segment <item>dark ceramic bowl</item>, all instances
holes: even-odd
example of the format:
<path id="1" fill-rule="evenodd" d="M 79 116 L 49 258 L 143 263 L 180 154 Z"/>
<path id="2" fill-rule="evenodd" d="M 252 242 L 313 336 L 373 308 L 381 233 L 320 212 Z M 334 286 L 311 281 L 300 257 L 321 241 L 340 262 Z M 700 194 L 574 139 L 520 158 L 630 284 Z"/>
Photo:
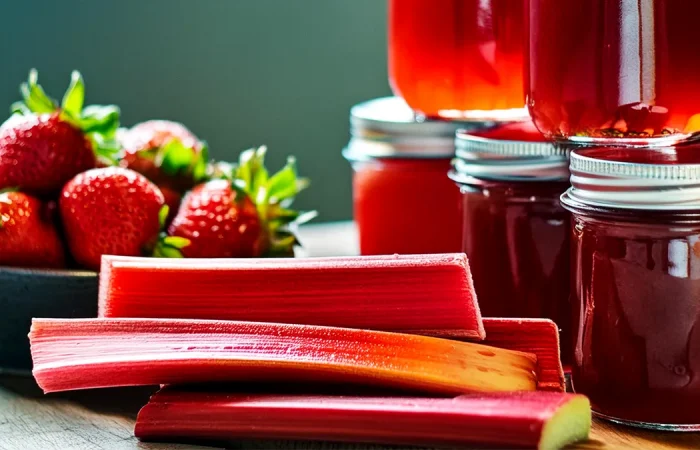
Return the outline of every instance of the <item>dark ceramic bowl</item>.
<path id="1" fill-rule="evenodd" d="M 0 372 L 19 373 L 30 373 L 32 367 L 29 346 L 28 335 L 32 318 L 74 318 L 97 317 L 98 277 L 96 272 L 22 269 L 0 267 Z"/>

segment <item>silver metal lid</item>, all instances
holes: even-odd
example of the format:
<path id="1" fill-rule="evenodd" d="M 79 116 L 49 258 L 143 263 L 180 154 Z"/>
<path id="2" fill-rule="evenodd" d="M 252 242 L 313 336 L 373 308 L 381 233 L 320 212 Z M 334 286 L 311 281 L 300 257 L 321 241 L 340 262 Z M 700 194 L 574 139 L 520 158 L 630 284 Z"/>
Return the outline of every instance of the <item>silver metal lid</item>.
<path id="1" fill-rule="evenodd" d="M 572 186 L 562 197 L 562 202 L 569 207 L 585 206 L 620 209 L 630 209 L 663 211 L 700 209 L 700 149 L 696 146 L 681 147 L 650 148 L 608 147 L 573 150 L 571 154 L 571 180 Z"/>
<path id="2" fill-rule="evenodd" d="M 455 142 L 457 157 L 454 161 L 451 176 L 455 181 L 465 181 L 470 178 L 519 181 L 558 181 L 568 179 L 568 151 L 545 140 L 530 121 L 502 125 L 485 130 L 471 132 L 460 130 L 457 134 Z"/>
<path id="3" fill-rule="evenodd" d="M 450 158 L 455 155 L 454 137 L 457 129 L 478 129 L 493 126 L 494 122 L 465 122 L 442 120 L 430 120 L 417 115 L 400 97 L 385 97 L 364 102 L 353 107 L 350 114 L 351 140 L 343 153 L 346 158 L 352 161 L 373 158 Z"/>

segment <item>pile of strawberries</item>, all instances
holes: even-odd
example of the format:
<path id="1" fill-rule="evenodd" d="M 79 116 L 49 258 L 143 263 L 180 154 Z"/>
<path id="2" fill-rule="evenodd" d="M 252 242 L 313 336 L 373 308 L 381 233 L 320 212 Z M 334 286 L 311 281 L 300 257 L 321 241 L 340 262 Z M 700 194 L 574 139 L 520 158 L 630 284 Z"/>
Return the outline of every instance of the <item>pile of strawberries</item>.
<path id="1" fill-rule="evenodd" d="M 309 220 L 313 215 L 288 209 L 294 198 L 308 183 L 297 176 L 293 157 L 278 173 L 270 175 L 264 166 L 265 148 L 245 150 L 235 164 L 210 161 L 206 144 L 180 123 L 157 120 L 144 122 L 129 129 L 119 128 L 120 110 L 115 106 L 83 106 L 85 87 L 79 72 L 73 72 L 71 83 L 60 105 L 47 96 L 37 81 L 37 71 L 31 71 L 28 82 L 21 84 L 23 101 L 13 104 L 11 117 L 0 126 L 0 266 L 55 268 L 74 267 L 99 270 L 102 255 L 204 258 L 292 256 L 297 240 L 289 229 L 289 225 Z"/>

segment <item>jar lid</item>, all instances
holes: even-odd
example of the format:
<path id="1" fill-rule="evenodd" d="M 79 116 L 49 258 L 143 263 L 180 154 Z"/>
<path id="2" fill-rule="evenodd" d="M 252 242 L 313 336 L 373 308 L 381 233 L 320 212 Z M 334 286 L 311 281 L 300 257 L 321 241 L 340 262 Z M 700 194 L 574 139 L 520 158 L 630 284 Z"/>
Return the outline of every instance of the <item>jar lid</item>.
<path id="1" fill-rule="evenodd" d="M 455 155 L 454 137 L 457 129 L 477 129 L 493 126 L 494 122 L 465 122 L 427 119 L 416 114 L 400 97 L 384 97 L 361 103 L 353 107 L 350 114 L 351 136 L 350 143 L 343 153 L 345 157 L 351 161 L 372 158 L 450 158 Z"/>
<path id="2" fill-rule="evenodd" d="M 552 181 L 568 179 L 568 151 L 564 148 L 547 141 L 530 120 L 514 123 L 504 124 L 481 131 L 472 131 L 460 130 L 456 137 L 456 155 L 451 176 L 455 181 L 465 181 L 470 178 L 521 181 Z"/>
<path id="3" fill-rule="evenodd" d="M 571 179 L 572 187 L 562 197 L 562 202 L 569 207 L 586 206 L 621 209 L 655 210 L 657 211 L 700 209 L 700 146 L 696 144 L 673 147 L 649 148 L 645 149 L 624 147 L 605 147 L 573 150 L 571 154 Z"/>

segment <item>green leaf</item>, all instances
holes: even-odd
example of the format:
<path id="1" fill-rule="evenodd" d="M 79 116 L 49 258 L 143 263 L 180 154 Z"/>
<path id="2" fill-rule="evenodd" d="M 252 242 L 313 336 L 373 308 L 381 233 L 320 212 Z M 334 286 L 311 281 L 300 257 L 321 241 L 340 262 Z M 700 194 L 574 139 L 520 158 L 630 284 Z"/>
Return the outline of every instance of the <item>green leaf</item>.
<path id="1" fill-rule="evenodd" d="M 62 110 L 76 119 L 80 117 L 83 108 L 85 93 L 85 88 L 83 79 L 81 75 L 78 71 L 73 71 L 71 77 L 71 82 L 68 89 L 65 94 L 62 101 Z"/>
<path id="2" fill-rule="evenodd" d="M 31 110 L 28 108 L 26 104 L 20 101 L 16 102 L 14 102 L 11 106 L 11 114 L 27 115 L 31 114 Z"/>
<path id="3" fill-rule="evenodd" d="M 208 144 L 202 140 L 201 144 L 201 148 L 192 172 L 193 178 L 196 184 L 204 180 L 207 176 L 207 170 L 209 162 L 209 153 Z"/>
<path id="4" fill-rule="evenodd" d="M 119 143 L 113 138 L 105 138 L 105 136 L 97 132 L 94 132 L 86 134 L 87 139 L 91 141 L 95 154 L 100 161 L 108 165 L 114 165 L 118 164 L 117 157 L 121 149 Z"/>
<path id="5" fill-rule="evenodd" d="M 162 169 L 164 173 L 171 176 L 187 172 L 192 167 L 195 162 L 196 152 L 194 149 L 187 147 L 178 139 L 172 139 L 164 146 L 159 150 L 156 159 L 156 165 Z"/>
<path id="6" fill-rule="evenodd" d="M 162 239 L 167 246 L 178 249 L 182 249 L 190 245 L 192 243 L 189 239 L 177 236 L 169 236 Z"/>
<path id="7" fill-rule="evenodd" d="M 264 160 L 267 149 L 264 145 L 255 149 L 250 149 L 242 152 L 239 158 L 239 163 L 236 178 L 243 181 L 246 190 L 252 199 L 257 199 L 260 188 L 266 186 L 268 179 L 268 172 L 265 167 Z"/>
<path id="8" fill-rule="evenodd" d="M 96 105 L 92 105 L 84 108 L 78 120 L 80 128 L 86 133 L 99 133 L 109 137 L 114 137 L 119 126 L 120 122 L 120 109 L 114 105 L 102 106 Z"/>
<path id="9" fill-rule="evenodd" d="M 294 222 L 297 225 L 301 225 L 308 222 L 312 220 L 318 216 L 318 212 L 314 210 L 310 211 L 308 211 L 300 213 Z"/>
<path id="10" fill-rule="evenodd" d="M 32 69 L 29 74 L 28 82 L 20 84 L 20 90 L 25 104 L 30 111 L 37 114 L 50 113 L 54 112 L 57 108 L 57 104 L 45 93 L 43 89 L 38 83 L 38 73 L 36 69 Z"/>
<path id="11" fill-rule="evenodd" d="M 267 186 L 268 190 L 267 194 L 271 203 L 277 203 L 282 200 L 295 197 L 299 191 L 296 168 L 296 161 L 294 157 L 289 157 L 286 165 L 269 179 Z"/>
<path id="12" fill-rule="evenodd" d="M 158 217 L 159 219 L 159 226 L 161 230 L 165 228 L 166 223 L 170 210 L 169 206 L 166 204 L 167 205 L 163 205 L 159 211 Z"/>

